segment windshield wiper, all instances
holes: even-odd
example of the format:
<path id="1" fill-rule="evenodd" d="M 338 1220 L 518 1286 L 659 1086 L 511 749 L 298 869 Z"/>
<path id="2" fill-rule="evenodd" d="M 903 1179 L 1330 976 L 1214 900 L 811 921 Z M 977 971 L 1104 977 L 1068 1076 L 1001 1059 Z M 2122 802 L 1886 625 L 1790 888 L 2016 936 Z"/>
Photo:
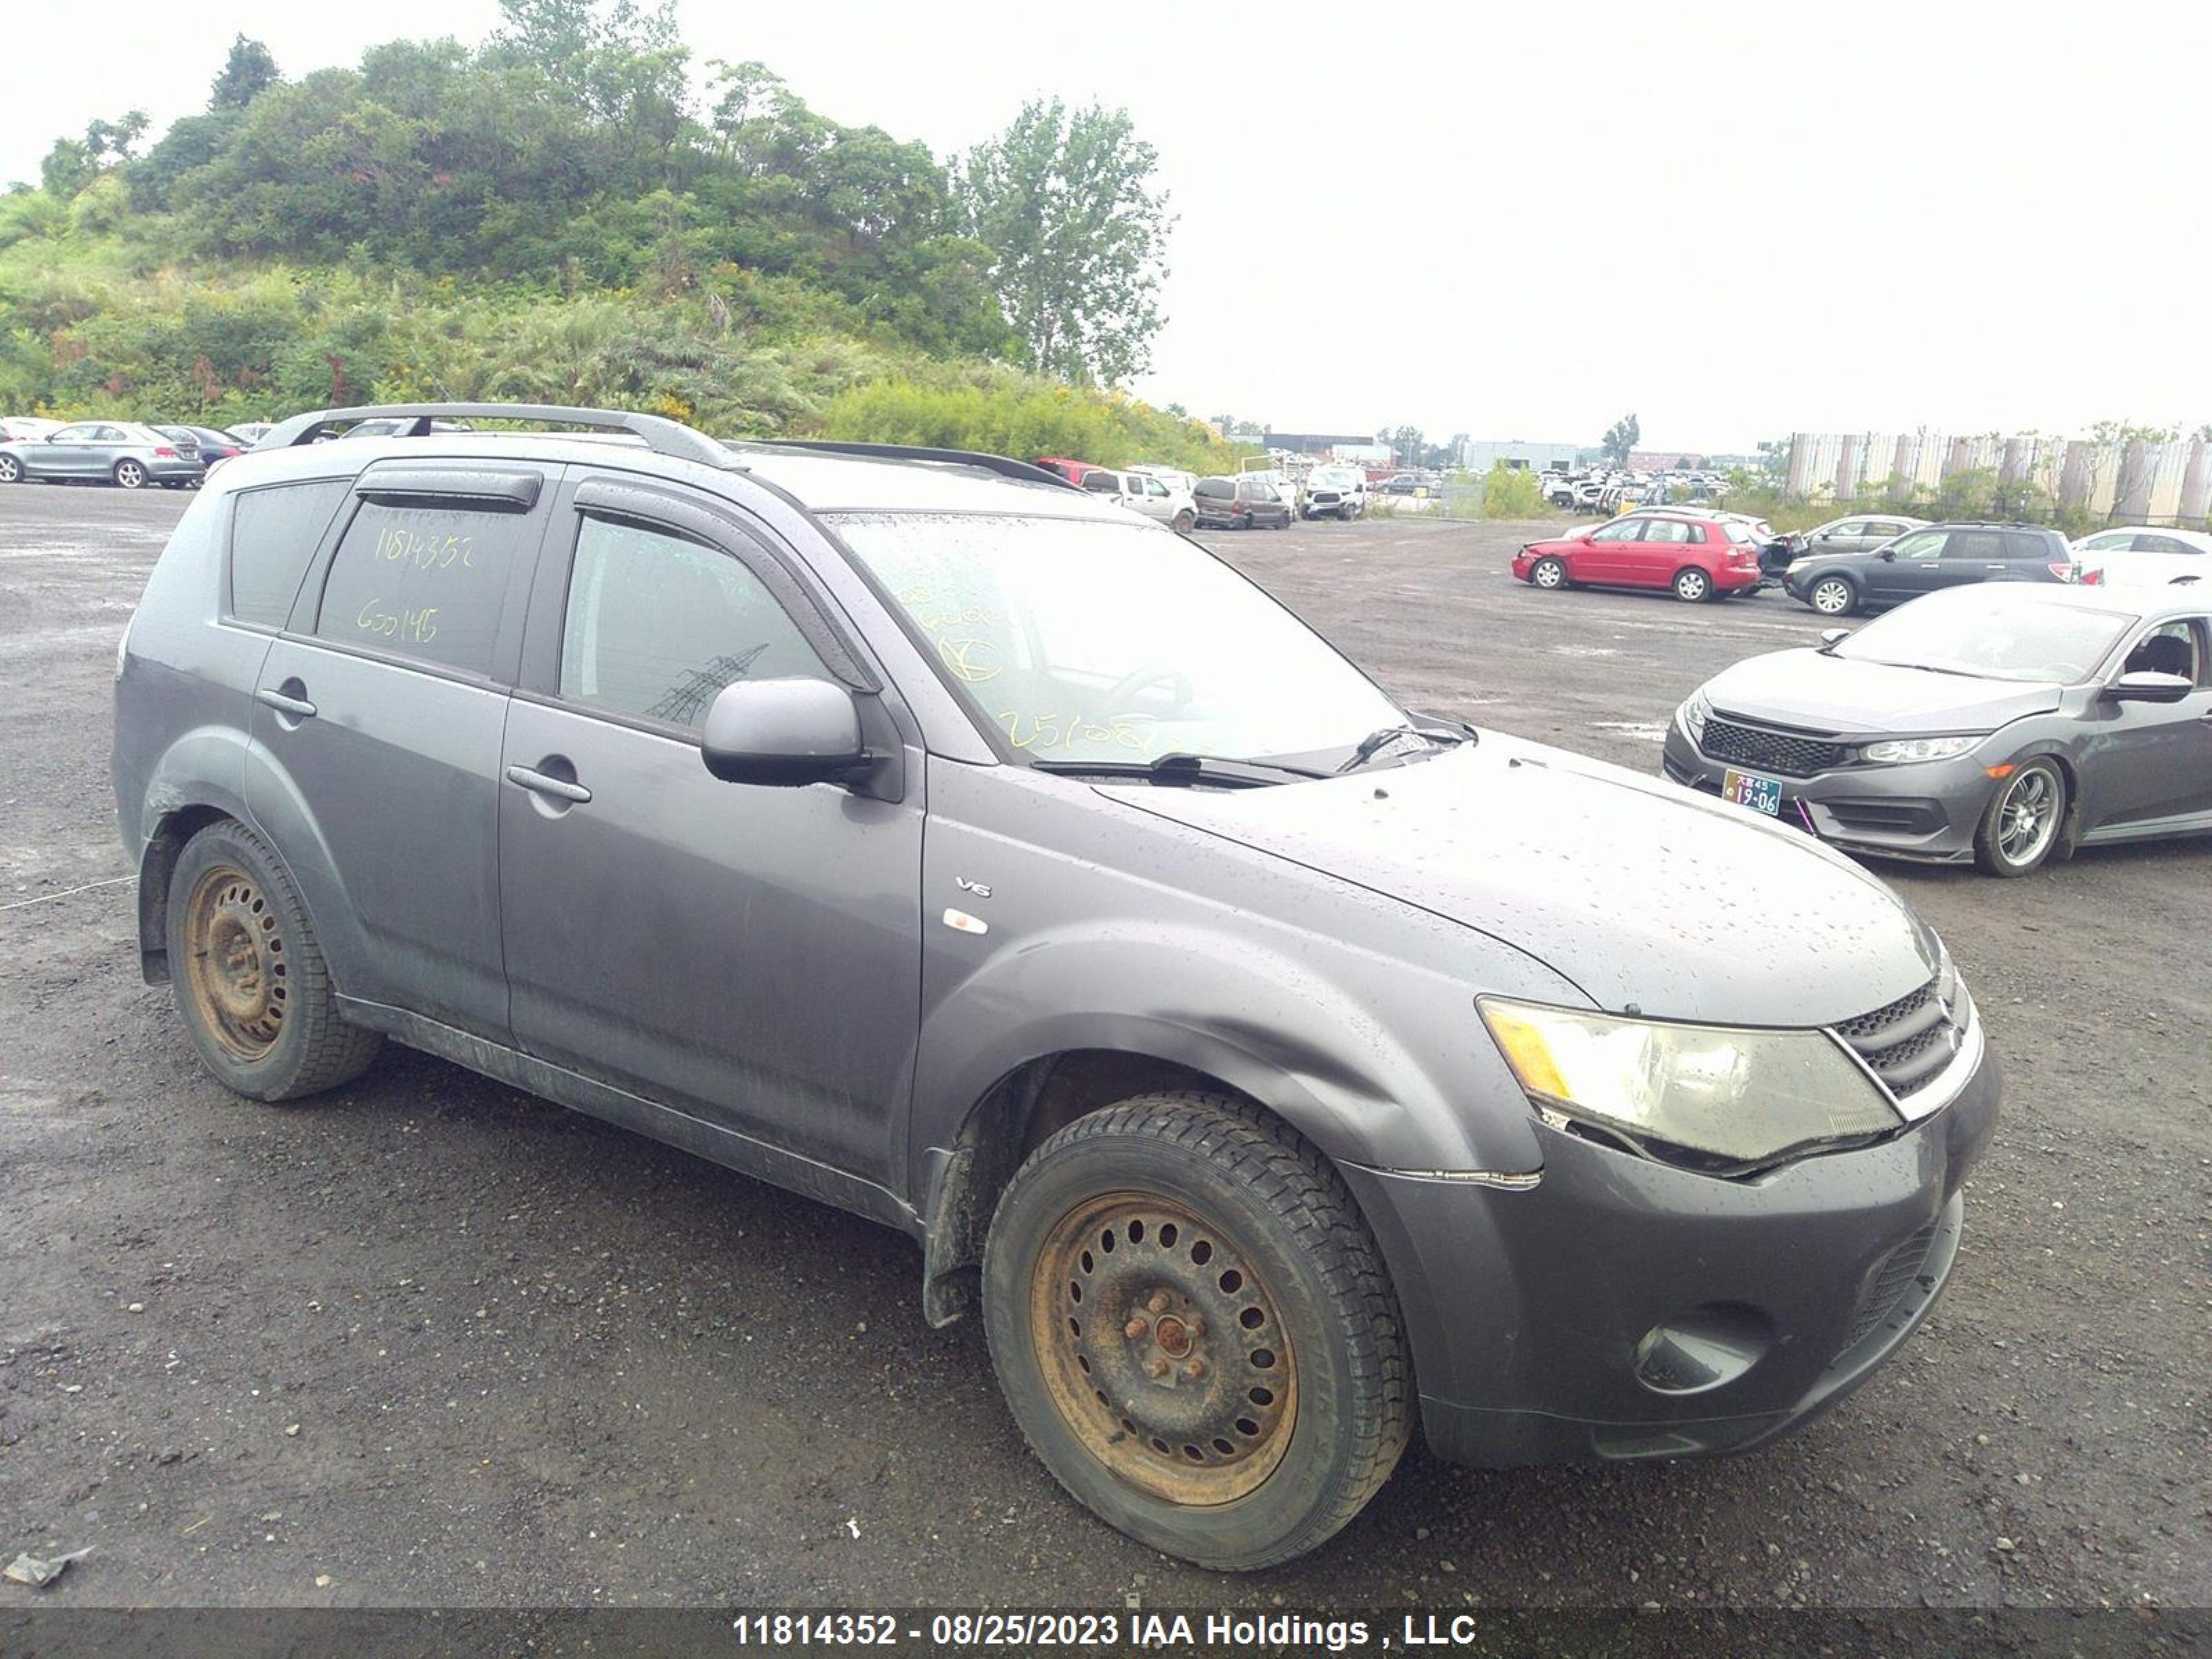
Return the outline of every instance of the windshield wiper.
<path id="1" fill-rule="evenodd" d="M 1455 745 L 1472 739 L 1471 727 L 1463 736 L 1427 726 L 1401 724 L 1381 728 L 1365 737 L 1355 747 L 1352 755 L 1334 769 L 1338 774 L 1356 770 L 1370 763 L 1376 756 L 1401 738 L 1419 738 L 1433 744 Z"/>
<path id="2" fill-rule="evenodd" d="M 1046 759 L 1030 762 L 1032 769 L 1059 775 L 1136 779 L 1167 785 L 1206 784 L 1233 787 L 1256 787 L 1279 784 L 1291 778 L 1317 778 L 1329 775 L 1323 771 L 1277 762 L 1175 751 L 1148 761 Z"/>

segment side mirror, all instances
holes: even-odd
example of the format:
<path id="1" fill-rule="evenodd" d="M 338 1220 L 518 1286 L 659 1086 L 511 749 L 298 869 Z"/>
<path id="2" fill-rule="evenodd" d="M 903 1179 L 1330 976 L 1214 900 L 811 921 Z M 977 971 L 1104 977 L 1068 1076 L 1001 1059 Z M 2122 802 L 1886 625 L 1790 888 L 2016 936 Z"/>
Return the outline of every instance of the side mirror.
<path id="1" fill-rule="evenodd" d="M 1832 649 L 1851 635 L 1852 630 L 1845 629 L 1829 629 L 1822 631 L 1820 635 L 1824 649 Z"/>
<path id="2" fill-rule="evenodd" d="M 710 705 L 702 732 L 702 757 L 708 771 L 721 781 L 792 787 L 854 777 L 872 761 L 863 738 L 859 709 L 853 694 L 845 688 L 816 678 L 755 680 L 738 679 L 723 689 Z"/>
<path id="3" fill-rule="evenodd" d="M 2105 696 L 2114 701 L 2172 703 L 2184 700 L 2197 688 L 2188 676 L 2149 671 L 2124 673 L 2106 689 Z"/>
<path id="4" fill-rule="evenodd" d="M 1885 547 L 1880 550 L 1878 556 L 1882 562 L 1894 562 L 1897 556 L 1894 548 Z"/>

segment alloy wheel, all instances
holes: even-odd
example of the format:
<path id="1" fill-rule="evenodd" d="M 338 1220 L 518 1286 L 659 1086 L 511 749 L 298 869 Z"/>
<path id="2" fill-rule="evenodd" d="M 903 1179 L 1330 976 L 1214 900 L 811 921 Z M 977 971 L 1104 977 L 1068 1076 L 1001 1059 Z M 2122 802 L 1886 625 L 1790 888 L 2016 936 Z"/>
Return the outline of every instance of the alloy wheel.
<path id="1" fill-rule="evenodd" d="M 2060 805 L 2057 787 L 2048 771 L 2037 765 L 2021 769 L 2007 789 L 1999 812 L 1996 839 L 1998 851 L 2008 862 L 2020 866 L 2033 864 L 2044 854 L 2058 827 Z"/>
<path id="2" fill-rule="evenodd" d="M 1814 610 L 1823 615 L 1838 616 L 1847 614 L 1852 607 L 1852 592 L 1848 584 L 1837 578 L 1828 578 L 1816 584 L 1810 593 L 1810 603 Z"/>

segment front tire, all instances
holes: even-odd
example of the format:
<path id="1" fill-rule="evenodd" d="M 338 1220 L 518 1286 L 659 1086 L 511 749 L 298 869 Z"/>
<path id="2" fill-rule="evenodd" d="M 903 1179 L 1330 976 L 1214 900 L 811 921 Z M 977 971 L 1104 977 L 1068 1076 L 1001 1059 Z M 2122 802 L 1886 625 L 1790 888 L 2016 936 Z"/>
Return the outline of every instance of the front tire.
<path id="1" fill-rule="evenodd" d="M 1830 617 L 1849 616 L 1857 610 L 1860 599 L 1856 587 L 1850 580 L 1840 575 L 1829 575 L 1817 580 L 1808 592 L 1807 601 L 1819 614 Z"/>
<path id="2" fill-rule="evenodd" d="M 133 490 L 143 488 L 148 479 L 148 475 L 143 465 L 132 459 L 126 459 L 118 462 L 112 470 L 112 477 L 113 483 L 123 489 Z"/>
<path id="3" fill-rule="evenodd" d="M 339 1016 L 329 973 L 298 891 L 272 848 L 246 826 L 228 819 L 204 829 L 187 843 L 172 875 L 167 900 L 167 933 L 174 1000 L 207 1068 L 234 1093 L 275 1103 L 311 1095 L 352 1080 L 372 1063 L 383 1041 L 378 1034 L 345 1023 Z"/>
<path id="4" fill-rule="evenodd" d="M 2069 793 L 2065 775 L 2056 762 L 2045 757 L 2020 764 L 1993 797 L 1978 825 L 1975 839 L 1976 862 L 1985 872 L 2002 878 L 2024 877 L 2045 863 L 2057 847 L 2067 811 Z"/>
<path id="5" fill-rule="evenodd" d="M 10 455 L 0 454 L 0 484 L 10 484 L 21 482 L 23 476 L 22 465 L 19 458 Z"/>
<path id="6" fill-rule="evenodd" d="M 1529 580 L 1532 586 L 1547 591 L 1561 591 L 1569 585 L 1565 568 L 1562 561 L 1555 557 L 1545 557 L 1538 561 L 1530 569 Z"/>
<path id="7" fill-rule="evenodd" d="M 1212 1095 L 1144 1095 L 1079 1121 L 1048 1139 L 1012 1178 L 994 1217 L 984 1261 L 985 1321 L 994 1368 L 1027 1443 L 1063 1486 L 1102 1519 L 1140 1542 L 1210 1569 L 1243 1571 L 1281 1563 L 1316 1547 L 1346 1524 L 1389 1478 L 1412 1433 L 1414 1395 L 1399 1310 L 1370 1234 L 1332 1166 L 1291 1130 L 1251 1105 Z"/>

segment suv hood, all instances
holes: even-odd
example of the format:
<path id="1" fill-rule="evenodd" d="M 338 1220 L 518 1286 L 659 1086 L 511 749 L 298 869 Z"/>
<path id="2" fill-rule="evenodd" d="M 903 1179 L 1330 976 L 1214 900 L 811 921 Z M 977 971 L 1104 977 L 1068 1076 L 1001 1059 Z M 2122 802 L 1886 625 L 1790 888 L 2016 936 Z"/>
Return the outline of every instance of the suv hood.
<path id="1" fill-rule="evenodd" d="M 1102 793 L 1123 804 L 1221 836 L 1474 928 L 1547 963 L 1606 1010 L 1708 1023 L 1798 1027 L 1832 1024 L 1870 1012 L 1925 984 L 1936 973 L 1936 941 L 1907 905 L 1881 882 L 1805 834 L 1624 769 L 1486 732 L 1479 744 L 1330 780 L 1235 792 L 1103 786 Z"/>
<path id="2" fill-rule="evenodd" d="M 2027 716 L 2058 708 L 2063 690 L 2055 684 L 1984 679 L 1827 655 L 1814 648 L 1799 648 L 1751 658 L 1720 673 L 1701 689 L 1715 711 L 1826 732 L 1903 736 L 1993 731 Z"/>

